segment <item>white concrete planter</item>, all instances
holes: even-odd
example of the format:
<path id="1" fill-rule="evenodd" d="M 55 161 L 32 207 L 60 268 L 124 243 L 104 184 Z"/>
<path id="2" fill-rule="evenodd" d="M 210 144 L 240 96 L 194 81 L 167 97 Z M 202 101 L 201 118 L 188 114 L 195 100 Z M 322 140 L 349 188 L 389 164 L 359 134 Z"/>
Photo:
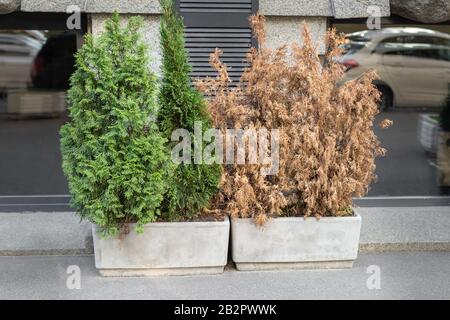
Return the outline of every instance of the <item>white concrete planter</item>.
<path id="1" fill-rule="evenodd" d="M 122 239 L 103 239 L 98 236 L 97 227 L 93 226 L 93 234 L 95 257 L 95 265 L 103 276 L 138 276 L 171 275 L 212 274 L 222 273 L 227 261 L 230 223 L 227 216 L 224 221 L 214 222 L 186 222 L 152 223 L 145 226 L 143 234 L 137 234 L 134 230 L 134 225 L 130 225 L 132 231 Z"/>
<path id="2" fill-rule="evenodd" d="M 246 271 L 254 270 L 294 269 L 317 268 L 350 268 L 357 257 L 361 225 L 361 217 L 357 214 L 352 217 L 326 217 L 319 220 L 313 217 L 308 219 L 294 217 L 278 218 L 272 219 L 262 228 L 255 225 L 252 219 L 231 219 L 231 235 L 232 257 L 238 270 Z"/>

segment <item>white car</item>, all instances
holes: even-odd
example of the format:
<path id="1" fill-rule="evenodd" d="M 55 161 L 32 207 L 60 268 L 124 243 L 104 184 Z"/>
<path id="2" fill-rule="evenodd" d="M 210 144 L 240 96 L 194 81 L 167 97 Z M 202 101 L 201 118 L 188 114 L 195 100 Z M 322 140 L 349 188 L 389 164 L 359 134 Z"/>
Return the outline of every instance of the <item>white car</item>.
<path id="1" fill-rule="evenodd" d="M 376 69 L 380 79 L 375 82 L 382 94 L 381 109 L 385 109 L 393 106 L 398 107 L 435 107 L 442 106 L 448 93 L 450 81 L 450 35 L 426 29 L 407 27 L 403 28 L 389 28 L 378 30 L 363 31 L 350 34 L 346 36 L 346 43 L 343 47 L 345 53 L 338 61 L 346 66 L 346 75 L 344 81 L 356 78 L 368 69 Z"/>
<path id="2" fill-rule="evenodd" d="M 41 48 L 44 42 L 44 39 L 37 39 L 30 35 L 25 34 L 0 32 L 0 92 L 16 88 L 25 88 L 31 82 L 30 75 L 30 69 L 34 58 Z"/>

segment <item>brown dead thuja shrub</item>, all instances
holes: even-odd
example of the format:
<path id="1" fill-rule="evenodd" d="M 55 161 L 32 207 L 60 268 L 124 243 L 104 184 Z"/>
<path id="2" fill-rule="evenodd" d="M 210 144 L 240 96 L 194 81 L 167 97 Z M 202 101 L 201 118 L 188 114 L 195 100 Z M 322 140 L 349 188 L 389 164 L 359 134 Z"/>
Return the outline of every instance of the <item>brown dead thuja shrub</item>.
<path id="1" fill-rule="evenodd" d="M 251 20 L 254 34 L 259 44 L 259 49 L 252 49 L 247 58 L 250 66 L 243 75 L 237 87 L 231 87 L 226 65 L 221 62 L 218 49 L 211 57 L 210 62 L 218 74 L 217 78 L 197 81 L 198 88 L 210 97 L 209 107 L 215 126 L 225 132 L 226 128 L 251 129 L 279 129 L 279 171 L 277 175 L 265 176 L 260 172 L 263 165 L 248 164 L 242 165 L 224 165 L 221 190 L 215 204 L 217 210 L 223 210 L 234 217 L 253 217 L 260 226 L 271 216 L 343 216 L 352 214 L 352 197 L 365 195 L 371 182 L 375 179 L 375 158 L 386 154 L 373 131 L 374 118 L 378 111 L 377 104 L 380 94 L 372 83 L 376 76 L 375 72 L 368 72 L 358 79 L 339 85 L 344 73 L 343 67 L 334 61 L 341 53 L 338 46 L 343 39 L 332 30 L 326 34 L 327 51 L 324 64 L 321 63 L 307 25 L 303 25 L 303 45 L 285 46 L 272 51 L 265 44 L 265 18 L 261 15 L 255 15 Z M 384 120 L 383 127 L 391 124 L 389 120 Z"/>

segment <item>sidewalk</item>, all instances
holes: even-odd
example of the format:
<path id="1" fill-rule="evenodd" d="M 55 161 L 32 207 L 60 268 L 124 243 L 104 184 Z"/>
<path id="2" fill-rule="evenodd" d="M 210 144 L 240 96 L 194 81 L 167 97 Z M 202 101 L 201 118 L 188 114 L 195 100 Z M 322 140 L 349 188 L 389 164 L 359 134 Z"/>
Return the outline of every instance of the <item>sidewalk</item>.
<path id="1" fill-rule="evenodd" d="M 372 253 L 360 254 L 352 270 L 315 270 L 264 272 L 239 272 L 229 267 L 223 275 L 209 276 L 140 278 L 102 278 L 95 269 L 93 256 L 46 256 L 0 257 L 0 299 L 171 299 L 356 299 L 450 299 L 450 252 L 392 252 L 388 253 Z M 66 284 L 68 275 L 66 271 L 69 265 L 78 265 L 81 271 L 81 290 L 68 290 Z M 381 290 L 369 290 L 366 285 L 367 279 L 372 275 L 367 273 L 367 268 L 372 265 L 380 266 Z"/>
<path id="2" fill-rule="evenodd" d="M 401 251 L 450 251 L 450 217 L 447 205 L 437 207 L 408 207 L 358 208 L 358 212 L 362 217 L 362 226 L 360 242 L 360 252 Z M 80 218 L 72 212 L 0 212 L 0 256 L 62 255 L 93 254 L 91 223 L 84 221 L 80 222 Z"/>

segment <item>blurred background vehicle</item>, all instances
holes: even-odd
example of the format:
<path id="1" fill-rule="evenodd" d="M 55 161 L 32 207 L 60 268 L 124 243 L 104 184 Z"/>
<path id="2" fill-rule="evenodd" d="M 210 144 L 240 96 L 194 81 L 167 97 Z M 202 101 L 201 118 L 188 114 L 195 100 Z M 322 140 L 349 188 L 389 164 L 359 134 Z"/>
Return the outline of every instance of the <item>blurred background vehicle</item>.
<path id="1" fill-rule="evenodd" d="M 34 58 L 42 47 L 46 39 L 42 32 L 38 31 L 0 31 L 0 91 L 3 95 L 7 89 L 26 88 L 31 83 L 30 74 L 30 69 Z"/>
<path id="2" fill-rule="evenodd" d="M 77 33 L 73 31 L 43 31 L 14 30 L 0 33 L 0 114 L 6 114 L 11 118 L 44 117 L 59 117 L 65 112 L 66 106 L 65 92 L 69 87 L 69 79 L 74 70 L 75 56 L 77 48 Z"/>
<path id="3" fill-rule="evenodd" d="M 75 60 L 74 56 L 77 50 L 77 36 L 75 32 L 68 31 L 48 37 L 49 38 L 34 58 L 31 69 L 31 76 L 33 88 L 37 89 L 58 90 L 67 90 L 69 87 L 69 80 L 71 75 L 74 71 Z"/>
<path id="4" fill-rule="evenodd" d="M 74 70 L 74 55 L 77 49 L 77 37 L 76 33 L 71 31 L 59 32 L 47 32 L 47 38 L 42 31 L 23 31 L 0 31 L 0 93 L 4 95 L 9 90 L 31 88 L 29 89 L 50 90 L 67 90 L 69 87 L 69 79 Z"/>
<path id="5" fill-rule="evenodd" d="M 346 68 L 345 81 L 359 77 L 362 73 L 370 69 L 375 69 L 380 77 L 375 83 L 382 94 L 380 105 L 382 110 L 392 107 L 441 107 L 447 95 L 447 87 L 450 82 L 450 35 L 445 33 L 416 27 L 396 27 L 377 30 L 368 30 L 351 33 L 346 36 L 346 42 L 343 46 L 344 54 L 339 60 Z"/>

